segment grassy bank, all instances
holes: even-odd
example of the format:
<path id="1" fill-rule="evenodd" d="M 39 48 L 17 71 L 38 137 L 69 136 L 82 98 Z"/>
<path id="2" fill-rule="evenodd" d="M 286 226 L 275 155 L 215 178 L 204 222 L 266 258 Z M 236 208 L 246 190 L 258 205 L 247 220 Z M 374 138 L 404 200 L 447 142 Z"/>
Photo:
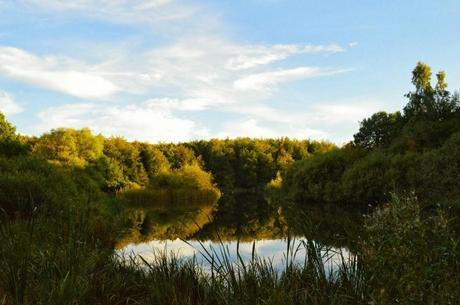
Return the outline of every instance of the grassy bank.
<path id="1" fill-rule="evenodd" d="M 156 253 L 155 259 L 148 263 L 139 258 L 121 260 L 113 255 L 111 248 L 94 231 L 94 223 L 87 214 L 71 210 L 61 214 L 61 219 L 45 219 L 35 214 L 28 220 L 6 221 L 2 219 L 0 234 L 2 240 L 0 254 L 0 291 L 2 295 L 0 304 L 396 304 L 456 304 L 460 296 L 460 253 L 457 234 L 453 228 L 448 214 L 423 211 L 413 199 L 404 200 L 394 199 L 392 203 L 376 211 L 366 222 L 367 238 L 360 243 L 356 255 L 340 264 L 332 271 L 323 263 L 324 249 L 312 242 L 302 244 L 308 254 L 303 264 L 297 265 L 292 263 L 297 248 L 288 248 L 286 253 L 287 263 L 281 270 L 276 270 L 270 262 L 255 258 L 249 263 L 232 264 L 223 256 L 219 259 L 211 253 L 204 253 L 212 264 L 211 272 L 205 272 L 194 260 L 184 261 L 172 254 Z"/>

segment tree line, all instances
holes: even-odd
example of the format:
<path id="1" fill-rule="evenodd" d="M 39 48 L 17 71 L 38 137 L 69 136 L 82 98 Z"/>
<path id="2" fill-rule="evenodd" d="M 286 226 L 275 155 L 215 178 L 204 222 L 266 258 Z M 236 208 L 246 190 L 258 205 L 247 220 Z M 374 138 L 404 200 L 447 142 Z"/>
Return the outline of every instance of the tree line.
<path id="1" fill-rule="evenodd" d="M 460 99 L 458 94 L 448 91 L 444 72 L 436 73 L 436 85 L 432 85 L 432 76 L 431 67 L 419 61 L 412 73 L 412 82 L 415 89 L 404 96 L 409 100 L 403 110 L 394 113 L 378 112 L 360 122 L 360 130 L 354 136 L 354 140 L 340 148 L 295 163 L 276 181 L 272 181 L 269 187 L 278 197 L 304 205 L 314 203 L 326 203 L 371 205 L 388 201 L 393 193 L 405 195 L 413 192 L 421 201 L 435 203 L 458 201 L 460 196 Z"/>
<path id="2" fill-rule="evenodd" d="M 12 154 L 11 147 L 16 145 L 21 153 L 32 155 L 56 165 L 84 170 L 104 191 L 114 193 L 128 189 L 136 189 L 150 185 L 160 187 L 192 186 L 191 177 L 201 178 L 195 183 L 208 186 L 213 180 L 219 187 L 227 190 L 237 188 L 260 188 L 276 176 L 277 172 L 286 170 L 293 162 L 307 158 L 312 155 L 336 149 L 334 144 L 324 141 L 296 140 L 287 138 L 271 139 L 252 139 L 248 138 L 203 140 L 177 144 L 130 142 L 121 137 L 106 137 L 95 135 L 87 128 L 80 129 L 62 128 L 55 129 L 38 137 L 27 137 L 17 135 L 14 127 L 0 114 L 1 123 L 4 129 L 2 133 L 4 150 Z M 176 173 L 175 178 L 167 175 L 172 172 Z M 211 175 L 204 174 L 199 171 L 209 172 Z M 191 176 L 186 178 L 188 172 Z"/>

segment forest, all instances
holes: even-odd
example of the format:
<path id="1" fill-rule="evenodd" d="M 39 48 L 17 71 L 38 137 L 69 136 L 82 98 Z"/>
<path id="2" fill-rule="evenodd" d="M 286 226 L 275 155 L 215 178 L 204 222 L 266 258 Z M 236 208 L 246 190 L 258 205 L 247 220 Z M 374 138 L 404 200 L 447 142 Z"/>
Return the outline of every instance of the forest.
<path id="1" fill-rule="evenodd" d="M 413 91 L 406 93 L 407 105 L 396 113 L 378 112 L 360 122 L 360 128 L 349 143 L 339 147 L 331 142 L 289 138 L 267 139 L 242 138 L 201 140 L 184 143 L 156 143 L 130 142 L 120 137 L 105 137 L 88 129 L 58 128 L 37 137 L 20 135 L 4 115 L 0 113 L 0 271 L 0 304 L 397 304 L 457 304 L 460 297 L 460 224 L 460 95 L 448 90 L 445 72 L 438 72 L 433 82 L 431 68 L 420 61 L 412 72 Z M 211 275 L 203 272 L 193 260 L 184 262 L 173 255 L 159 254 L 147 268 L 134 259 L 120 262 L 112 253 L 120 245 L 147 240 L 154 233 L 165 238 L 172 233 L 179 238 L 201 238 L 216 228 L 216 220 L 224 229 L 223 236 L 213 237 L 221 241 L 234 238 L 237 233 L 265 236 L 267 232 L 287 234 L 286 223 L 298 223 L 297 233 L 319 241 L 303 244 L 308 255 L 303 266 L 287 263 L 281 273 L 274 271 L 269 262 L 255 259 L 247 265 L 236 267 L 223 261 L 216 265 Z M 349 247 L 356 254 L 352 261 L 343 264 L 333 273 L 327 275 L 321 260 L 320 243 L 337 235 L 353 239 Z M 347 229 L 337 224 L 352 209 L 366 210 L 366 216 L 347 228 L 359 226 L 359 230 Z M 331 213 L 322 218 L 320 232 L 305 227 L 323 207 Z M 198 229 L 185 230 L 178 226 L 165 228 L 163 222 L 172 217 L 176 223 L 196 224 Z M 138 207 L 149 209 L 141 213 L 135 212 Z M 319 233 L 328 234 L 327 238 L 318 237 Z"/>

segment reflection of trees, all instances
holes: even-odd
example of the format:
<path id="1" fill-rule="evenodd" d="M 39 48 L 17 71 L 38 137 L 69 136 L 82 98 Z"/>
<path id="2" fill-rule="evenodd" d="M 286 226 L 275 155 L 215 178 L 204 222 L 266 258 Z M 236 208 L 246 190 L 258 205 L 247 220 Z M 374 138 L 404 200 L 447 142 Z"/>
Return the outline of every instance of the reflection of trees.
<path id="1" fill-rule="evenodd" d="M 300 235 L 304 236 L 308 239 L 313 240 L 327 246 L 342 247 L 346 247 L 353 250 L 357 242 L 363 238 L 364 230 L 363 225 L 364 215 L 368 212 L 364 209 L 360 209 L 353 206 L 346 206 L 342 207 L 330 204 L 328 205 L 311 205 L 307 207 L 303 206 L 301 209 L 295 205 L 290 206 L 285 210 L 286 220 L 292 233 L 296 235 Z"/>
<path id="2" fill-rule="evenodd" d="M 204 228 L 197 233 L 195 237 L 201 239 L 211 239 L 215 240 L 220 238 L 224 240 L 235 239 L 239 238 L 248 240 L 264 238 L 282 238 L 287 228 L 279 209 L 270 205 L 265 199 L 261 192 L 249 191 L 239 191 L 241 192 L 227 193 L 224 192 L 224 196 L 220 200 L 212 223 L 207 224 Z"/>
<path id="3" fill-rule="evenodd" d="M 199 207 L 190 206 L 181 208 L 176 207 L 132 208 L 128 211 L 131 224 L 131 228 L 119 243 L 118 247 L 131 243 L 145 242 L 156 239 L 172 239 L 181 238 L 185 239 L 220 240 L 244 240 L 284 238 L 289 234 L 297 236 L 303 236 L 327 246 L 354 248 L 355 243 L 362 237 L 362 215 L 365 211 L 350 207 L 339 207 L 335 205 L 312 205 L 307 208 L 294 205 L 283 209 L 269 204 L 261 192 L 244 192 L 224 193 L 217 205 L 203 205 Z"/>
<path id="4" fill-rule="evenodd" d="M 117 244 L 117 248 L 121 248 L 130 243 L 139 243 L 157 239 L 174 239 L 179 238 L 186 239 L 192 236 L 204 225 L 211 221 L 215 206 L 208 206 L 195 209 L 179 209 L 163 210 L 144 208 L 132 208 L 127 211 L 129 219 L 131 223 L 131 227 L 125 235 Z"/>

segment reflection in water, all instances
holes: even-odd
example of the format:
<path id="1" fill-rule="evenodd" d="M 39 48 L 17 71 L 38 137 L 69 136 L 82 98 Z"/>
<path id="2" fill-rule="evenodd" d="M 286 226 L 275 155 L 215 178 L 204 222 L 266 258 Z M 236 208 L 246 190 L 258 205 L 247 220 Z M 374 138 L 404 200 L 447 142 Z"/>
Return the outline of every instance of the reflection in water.
<path id="1" fill-rule="evenodd" d="M 219 243 L 220 242 L 189 240 L 185 242 L 179 239 L 171 240 L 154 240 L 146 243 L 134 244 L 129 244 L 124 248 L 117 251 L 117 253 L 120 257 L 141 256 L 146 262 L 150 262 L 154 261 L 157 255 L 163 253 L 168 254 L 173 253 L 177 256 L 185 260 L 189 260 L 194 258 L 199 265 L 203 266 L 205 270 L 210 268 L 211 255 L 215 261 L 223 260 L 224 256 L 233 264 L 240 264 L 242 259 L 246 266 L 253 258 L 253 250 L 256 258 L 267 260 L 271 262 L 273 267 L 277 270 L 282 270 L 287 261 L 301 265 L 305 262 L 306 256 L 306 239 L 302 238 L 290 242 L 290 251 L 288 251 L 288 244 L 286 239 L 273 239 L 259 240 L 252 242 L 244 242 L 230 241 Z M 344 261 L 350 259 L 350 254 L 348 250 L 344 248 L 323 247 L 320 251 L 326 271 L 334 270 Z M 286 253 L 294 253 L 293 256 L 286 257 Z"/>
<path id="2" fill-rule="evenodd" d="M 215 206 L 209 206 L 186 211 L 182 210 L 160 211 L 145 208 L 130 209 L 128 212 L 131 223 L 131 228 L 123 238 L 117 242 L 116 248 L 121 248 L 130 243 L 141 243 L 156 239 L 161 240 L 181 238 L 186 239 L 192 236 L 203 226 L 212 220 L 212 216 Z"/>
<path id="3" fill-rule="evenodd" d="M 192 258 L 195 254 L 198 262 L 205 263 L 205 259 L 198 252 L 203 252 L 202 245 L 207 250 L 215 250 L 215 256 L 222 258 L 222 249 L 228 250 L 228 256 L 233 261 L 237 260 L 237 240 L 239 240 L 239 254 L 247 261 L 251 259 L 252 247 L 255 240 L 255 250 L 259 258 L 264 258 L 272 260 L 274 265 L 282 265 L 287 251 L 286 236 L 303 236 L 297 240 L 298 244 L 309 240 L 314 241 L 315 245 L 324 245 L 330 251 L 325 259 L 329 259 L 327 264 L 333 264 L 339 256 L 338 252 L 348 257 L 348 248 L 353 252 L 355 241 L 351 237 L 359 237 L 362 229 L 362 221 L 361 212 L 346 208 L 342 210 L 337 207 L 320 206 L 284 211 L 280 208 L 269 204 L 260 193 L 252 192 L 243 192 L 234 194 L 225 193 L 217 205 L 202 206 L 198 208 L 163 210 L 143 208 L 130 209 L 129 214 L 133 226 L 117 246 L 119 254 L 131 254 L 142 255 L 146 260 L 159 251 L 173 252 L 183 258 Z M 305 247 L 300 247 L 295 260 L 301 262 L 305 257 Z M 188 244 L 181 240 L 187 240 Z"/>
<path id="4" fill-rule="evenodd" d="M 201 240 L 233 240 L 238 239 L 247 241 L 251 241 L 255 239 L 274 239 L 286 237 L 288 227 L 285 221 L 284 216 L 279 207 L 273 206 L 268 203 L 261 192 L 257 192 L 245 191 L 247 192 L 225 193 L 219 201 L 217 209 L 214 215 L 213 221 L 204 226 L 194 237 Z"/>

